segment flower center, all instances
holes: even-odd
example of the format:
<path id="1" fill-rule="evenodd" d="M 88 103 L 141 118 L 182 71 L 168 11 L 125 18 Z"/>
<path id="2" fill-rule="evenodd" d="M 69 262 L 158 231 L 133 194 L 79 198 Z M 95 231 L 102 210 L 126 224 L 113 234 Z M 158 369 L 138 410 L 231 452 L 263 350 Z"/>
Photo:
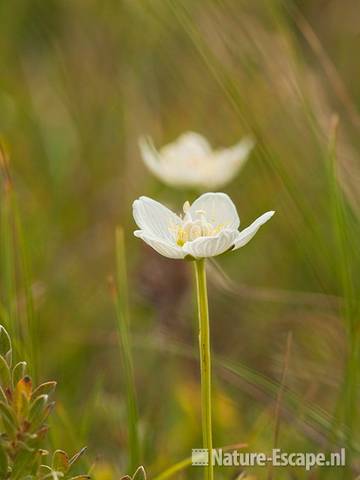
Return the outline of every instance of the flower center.
<path id="1" fill-rule="evenodd" d="M 197 210 L 194 218 L 190 213 L 190 204 L 188 201 L 184 203 L 183 209 L 184 215 L 182 218 L 182 223 L 171 229 L 175 231 L 175 240 L 177 245 L 182 246 L 188 241 L 192 241 L 200 237 L 211 236 L 217 235 L 224 227 L 224 225 L 215 226 L 207 220 L 205 211 L 201 210 Z"/>

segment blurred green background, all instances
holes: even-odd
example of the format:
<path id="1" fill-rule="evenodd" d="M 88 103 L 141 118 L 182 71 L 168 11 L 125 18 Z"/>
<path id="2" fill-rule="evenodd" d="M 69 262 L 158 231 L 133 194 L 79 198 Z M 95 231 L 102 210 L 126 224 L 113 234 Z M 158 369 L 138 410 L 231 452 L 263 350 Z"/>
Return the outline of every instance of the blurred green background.
<path id="1" fill-rule="evenodd" d="M 52 422 L 52 444 L 73 451 L 87 444 L 87 460 L 97 479 L 106 480 L 127 473 L 128 455 L 125 393 L 114 308 L 107 281 L 115 272 L 115 226 L 125 228 L 130 292 L 132 337 L 144 464 L 151 477 L 191 454 L 191 448 L 201 445 L 196 319 L 194 315 L 191 263 L 163 259 L 135 238 L 130 204 L 140 195 L 152 196 L 178 210 L 195 193 L 171 190 L 153 178 L 141 161 L 137 141 L 141 134 L 151 134 L 158 146 L 170 142 L 185 130 L 199 131 L 216 147 L 233 145 L 245 134 L 252 134 L 258 143 L 238 177 L 226 189 L 236 204 L 244 227 L 266 210 L 275 209 L 276 215 L 246 248 L 217 260 L 209 272 L 213 353 L 218 360 L 214 368 L 215 446 L 246 442 L 251 450 L 270 450 L 274 444 L 276 400 L 283 372 L 287 340 L 291 331 L 284 390 L 279 411 L 279 446 L 287 450 L 328 451 L 347 445 L 353 469 L 316 470 L 311 474 L 299 469 L 276 471 L 276 479 L 329 478 L 355 478 L 359 465 L 358 367 L 358 320 L 360 176 L 360 81 L 360 10 L 355 0 L 282 1 L 220 0 L 136 0 L 118 1 L 15 0 L 0 2 L 0 134 L 10 155 L 10 167 L 23 227 L 23 240 L 12 223 L 4 174 L 2 178 L 1 301 L 13 314 L 12 334 L 20 330 L 26 351 L 30 343 L 26 333 L 25 282 L 21 269 L 23 241 L 31 267 L 30 283 L 35 307 L 35 337 L 39 379 L 58 381 L 56 414 Z M 201 470 L 194 468 L 178 474 L 178 478 L 200 478 Z M 268 470 L 249 469 L 254 478 L 268 478 Z M 335 118 L 338 118 L 336 157 L 333 148 Z M 230 478 L 238 472 L 225 468 L 219 478 Z"/>

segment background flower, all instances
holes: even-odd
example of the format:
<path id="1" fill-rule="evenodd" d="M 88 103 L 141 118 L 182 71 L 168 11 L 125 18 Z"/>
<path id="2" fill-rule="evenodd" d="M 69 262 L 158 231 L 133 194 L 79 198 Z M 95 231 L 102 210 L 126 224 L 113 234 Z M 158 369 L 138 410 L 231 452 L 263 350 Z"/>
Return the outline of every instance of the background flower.
<path id="1" fill-rule="evenodd" d="M 214 188 L 222 187 L 233 179 L 247 159 L 250 152 L 254 145 L 254 141 L 249 137 L 245 137 L 237 144 L 228 148 L 213 150 L 207 140 L 200 134 L 193 132 L 188 132 L 183 134 L 174 142 L 164 146 L 160 150 L 156 149 L 151 137 L 144 137 L 139 140 L 139 145 L 144 162 L 151 172 L 162 181 L 169 185 L 179 187 Z"/>

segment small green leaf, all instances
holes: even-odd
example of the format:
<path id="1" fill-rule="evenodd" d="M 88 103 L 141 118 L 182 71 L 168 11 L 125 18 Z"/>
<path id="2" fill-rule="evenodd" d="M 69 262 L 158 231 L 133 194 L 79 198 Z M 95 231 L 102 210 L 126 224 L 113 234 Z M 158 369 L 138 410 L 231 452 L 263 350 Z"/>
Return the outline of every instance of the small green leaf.
<path id="1" fill-rule="evenodd" d="M 1 325 L 0 326 L 0 355 L 4 357 L 7 362 L 9 366 L 11 366 L 12 360 L 12 346 L 10 337 L 8 333 L 5 328 Z"/>
<path id="2" fill-rule="evenodd" d="M 29 410 L 29 404 L 31 396 L 32 388 L 32 383 L 30 377 L 26 376 L 18 381 L 14 390 L 13 395 L 13 401 L 14 409 L 18 418 L 22 419 L 26 418 Z"/>
<path id="3" fill-rule="evenodd" d="M 40 395 L 33 401 L 30 407 L 29 414 L 29 420 L 31 424 L 31 430 L 33 431 L 41 425 L 45 417 L 46 411 L 48 404 L 48 395 Z"/>
<path id="4" fill-rule="evenodd" d="M 15 433 L 16 431 L 16 424 L 17 426 L 16 418 L 13 411 L 8 404 L 4 403 L 5 402 L 0 401 L 0 417 L 2 418 L 3 424 L 5 428 L 7 433 L 11 435 Z"/>
<path id="5" fill-rule="evenodd" d="M 30 421 L 30 431 L 35 433 L 37 429 L 41 429 L 36 434 L 41 436 L 42 432 L 47 432 L 47 428 L 44 424 L 44 423 L 50 414 L 53 410 L 55 406 L 55 402 L 51 402 L 51 403 L 46 404 L 42 411 L 39 411 L 37 415 L 32 416 L 32 421 Z M 37 397 L 40 398 L 42 397 Z"/>
<path id="6" fill-rule="evenodd" d="M 24 360 L 23 362 L 18 362 L 13 369 L 12 374 L 12 384 L 14 388 L 19 381 L 19 380 L 25 376 L 27 364 Z"/>
<path id="7" fill-rule="evenodd" d="M 46 382 L 40 385 L 34 390 L 32 394 L 33 398 L 38 397 L 36 396 L 45 395 L 43 394 L 49 395 L 53 393 L 56 387 L 57 383 L 58 382 L 52 381 L 48 381 L 50 382 Z"/>
<path id="8" fill-rule="evenodd" d="M 15 392 L 13 404 L 14 408 L 19 424 L 27 417 L 28 411 L 28 402 L 23 392 Z"/>
<path id="9" fill-rule="evenodd" d="M 133 480 L 135 480 L 138 476 L 138 474 L 141 475 L 144 480 L 146 480 L 146 472 L 143 466 L 139 466 L 135 472 L 133 476 Z"/>
<path id="10" fill-rule="evenodd" d="M 40 471 L 39 473 L 40 473 L 36 478 L 36 479 L 43 480 L 48 480 L 46 479 L 53 480 L 58 480 L 61 478 L 63 478 L 63 475 L 61 473 L 61 477 L 49 467 L 42 465 L 41 468 L 42 470 L 46 470 L 46 472 L 44 471 L 45 472 Z"/>
<path id="11" fill-rule="evenodd" d="M 49 466 L 45 465 L 40 465 L 39 470 L 39 476 L 41 479 L 45 478 L 46 475 L 52 472 L 52 470 Z"/>
<path id="12" fill-rule="evenodd" d="M 5 359 L 1 354 L 0 357 L 0 383 L 4 390 L 8 387 L 11 386 L 11 375 L 9 366 Z"/>
<path id="13" fill-rule="evenodd" d="M 56 450 L 53 455 L 52 463 L 52 467 L 55 471 L 60 472 L 65 474 L 68 471 L 69 467 L 69 458 L 65 451 L 60 450 Z"/>

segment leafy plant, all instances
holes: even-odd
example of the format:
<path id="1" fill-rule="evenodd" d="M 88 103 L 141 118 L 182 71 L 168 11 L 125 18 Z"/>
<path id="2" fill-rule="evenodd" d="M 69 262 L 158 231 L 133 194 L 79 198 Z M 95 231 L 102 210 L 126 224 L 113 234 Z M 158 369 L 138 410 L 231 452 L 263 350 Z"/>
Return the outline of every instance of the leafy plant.
<path id="1" fill-rule="evenodd" d="M 0 325 L 0 416 L 1 422 L 0 445 L 0 478 L 15 480 L 43 480 L 47 479 L 82 480 L 91 478 L 87 475 L 75 475 L 74 466 L 85 450 L 84 448 L 70 458 L 66 452 L 56 449 L 49 466 L 45 461 L 49 454 L 42 446 L 48 431 L 46 422 L 56 403 L 51 399 L 57 383 L 53 381 L 44 383 L 34 388 L 30 377 L 26 372 L 27 364 L 23 361 L 13 364 L 13 351 L 10 336 L 4 327 Z"/>

